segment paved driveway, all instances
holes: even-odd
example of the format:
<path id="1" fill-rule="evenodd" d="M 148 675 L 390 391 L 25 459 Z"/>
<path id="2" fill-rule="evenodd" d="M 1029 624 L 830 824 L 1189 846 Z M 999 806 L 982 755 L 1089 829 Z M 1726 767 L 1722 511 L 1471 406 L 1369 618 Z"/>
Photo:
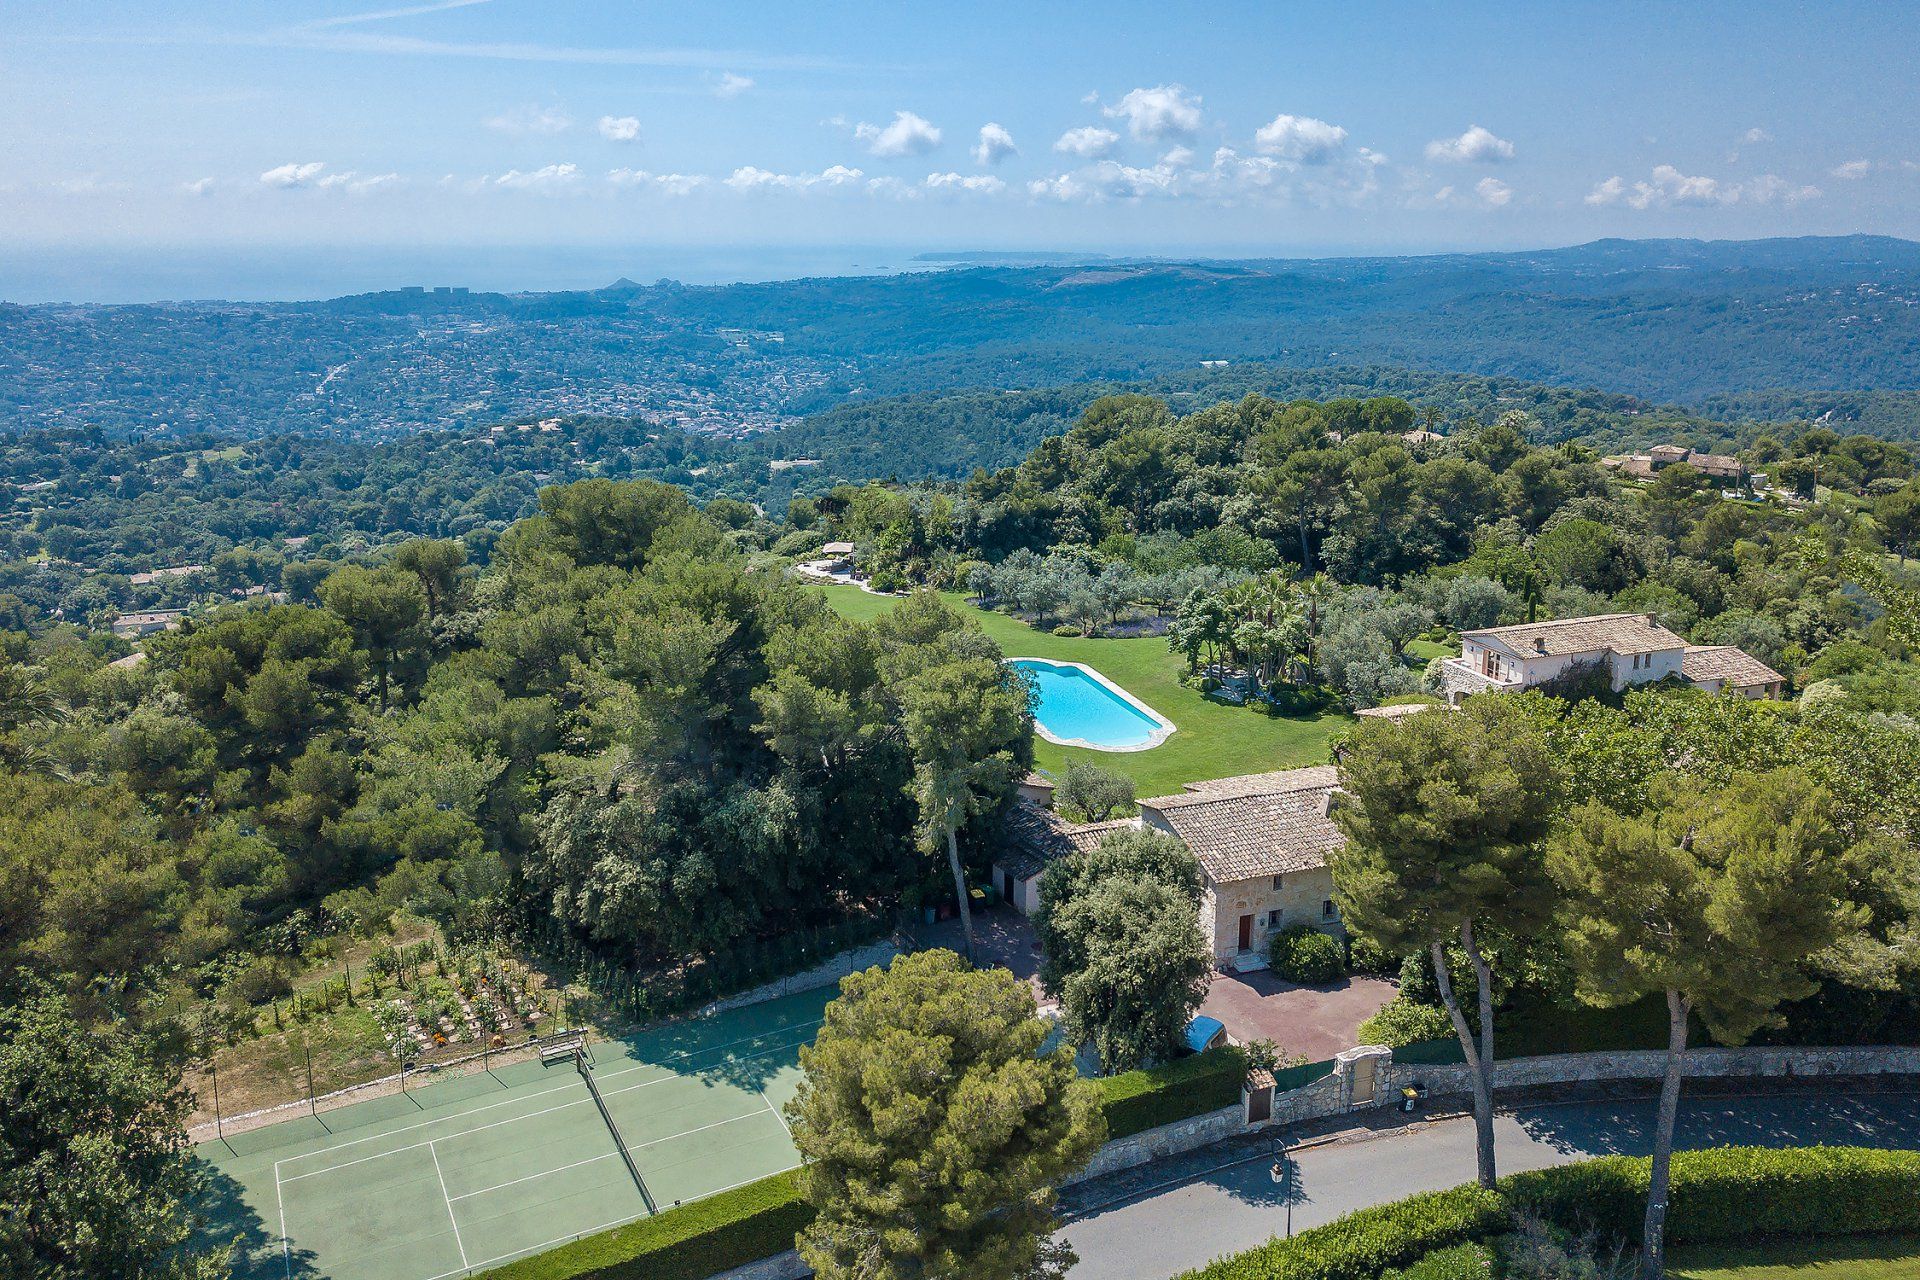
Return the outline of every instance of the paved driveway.
<path id="1" fill-rule="evenodd" d="M 1243 1043 L 1257 1039 L 1271 1039 L 1286 1053 L 1303 1055 L 1309 1061 L 1322 1061 L 1358 1043 L 1358 1027 L 1396 994 L 1396 988 L 1384 980 L 1355 976 L 1330 985 L 1302 986 L 1288 982 L 1268 971 L 1240 974 L 1229 971 L 1215 977 L 1200 1011 L 1220 1019 L 1234 1040 Z"/>
<path id="2" fill-rule="evenodd" d="M 1071 1275 L 1088 1280 L 1156 1280 L 1262 1243 L 1287 1229 L 1287 1207 L 1270 1175 L 1271 1151 L 1245 1141 L 1220 1158 L 1242 1162 L 1198 1175 L 1190 1181 L 1089 1212 L 1068 1224 L 1063 1233 L 1081 1258 Z M 1474 1177 L 1473 1124 L 1464 1118 L 1415 1126 L 1409 1131 L 1304 1150 L 1296 1156 L 1297 1186 L 1291 1207 L 1293 1230 L 1317 1225 L 1359 1208 L 1469 1181 Z M 1920 1148 L 1920 1092 L 1860 1096 L 1705 1097 L 1684 1103 L 1675 1142 L 1682 1148 L 1835 1144 Z M 1647 1154 L 1655 1105 L 1650 1099 L 1541 1105 L 1502 1114 L 1497 1121 L 1496 1151 L 1502 1173 L 1544 1167 L 1602 1154 Z"/>

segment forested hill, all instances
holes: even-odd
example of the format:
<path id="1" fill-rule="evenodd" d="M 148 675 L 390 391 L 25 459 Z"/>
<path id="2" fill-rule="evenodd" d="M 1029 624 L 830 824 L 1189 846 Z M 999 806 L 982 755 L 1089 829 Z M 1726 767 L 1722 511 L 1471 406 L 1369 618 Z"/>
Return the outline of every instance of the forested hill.
<path id="1" fill-rule="evenodd" d="M 1612 241 L 1539 252 L 1395 258 L 1189 262 L 1102 260 L 696 288 L 665 282 L 567 294 L 475 295 L 402 291 L 313 303 L 0 307 L 0 422 L 13 428 L 76 426 L 146 434 L 207 430 L 249 436 L 299 429 L 390 432 L 500 420 L 518 414 L 603 413 L 718 429 L 771 427 L 861 396 L 1147 380 L 1219 360 L 1295 367 L 1400 366 L 1616 391 L 1668 403 L 1781 391 L 1856 394 L 1920 389 L 1920 245 L 1875 236 L 1738 242 Z"/>

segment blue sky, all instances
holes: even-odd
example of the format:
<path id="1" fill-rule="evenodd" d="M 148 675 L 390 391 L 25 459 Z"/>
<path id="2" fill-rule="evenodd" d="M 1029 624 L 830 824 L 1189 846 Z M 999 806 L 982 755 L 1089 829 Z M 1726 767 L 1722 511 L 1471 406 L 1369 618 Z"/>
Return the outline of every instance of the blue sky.
<path id="1" fill-rule="evenodd" d="M 876 245 L 1279 254 L 1551 245 L 1608 235 L 1733 237 L 1861 231 L 1920 236 L 1920 112 L 1913 111 L 1920 10 L 1860 4 L 1099 3 L 586 3 L 539 1 L 146 4 L 8 0 L 0 58 L 0 242 L 70 248 L 115 245 Z"/>

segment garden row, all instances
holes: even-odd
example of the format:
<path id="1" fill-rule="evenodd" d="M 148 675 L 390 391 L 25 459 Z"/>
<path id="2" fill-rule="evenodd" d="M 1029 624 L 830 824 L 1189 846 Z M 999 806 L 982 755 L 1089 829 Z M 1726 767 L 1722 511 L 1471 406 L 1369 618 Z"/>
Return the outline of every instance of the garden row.
<path id="1" fill-rule="evenodd" d="M 787 1171 L 488 1272 L 489 1280 L 703 1280 L 719 1271 L 792 1249 L 794 1237 L 812 1218 L 813 1211 L 800 1196 L 797 1173 Z M 1238 1049 L 1217 1049 L 1160 1066 L 1098 1080 L 1110 1140 L 1237 1103 L 1246 1063 Z"/>

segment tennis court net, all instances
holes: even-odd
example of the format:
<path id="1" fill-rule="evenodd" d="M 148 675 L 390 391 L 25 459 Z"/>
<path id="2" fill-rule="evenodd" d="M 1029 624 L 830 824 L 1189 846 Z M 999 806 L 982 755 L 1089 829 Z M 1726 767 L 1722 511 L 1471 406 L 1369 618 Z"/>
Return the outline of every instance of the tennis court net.
<path id="1" fill-rule="evenodd" d="M 574 1056 L 576 1068 L 583 1079 L 643 1200 L 650 1215 L 658 1213 L 658 1209 L 644 1180 L 602 1096 L 582 1049 L 576 1047 Z"/>

